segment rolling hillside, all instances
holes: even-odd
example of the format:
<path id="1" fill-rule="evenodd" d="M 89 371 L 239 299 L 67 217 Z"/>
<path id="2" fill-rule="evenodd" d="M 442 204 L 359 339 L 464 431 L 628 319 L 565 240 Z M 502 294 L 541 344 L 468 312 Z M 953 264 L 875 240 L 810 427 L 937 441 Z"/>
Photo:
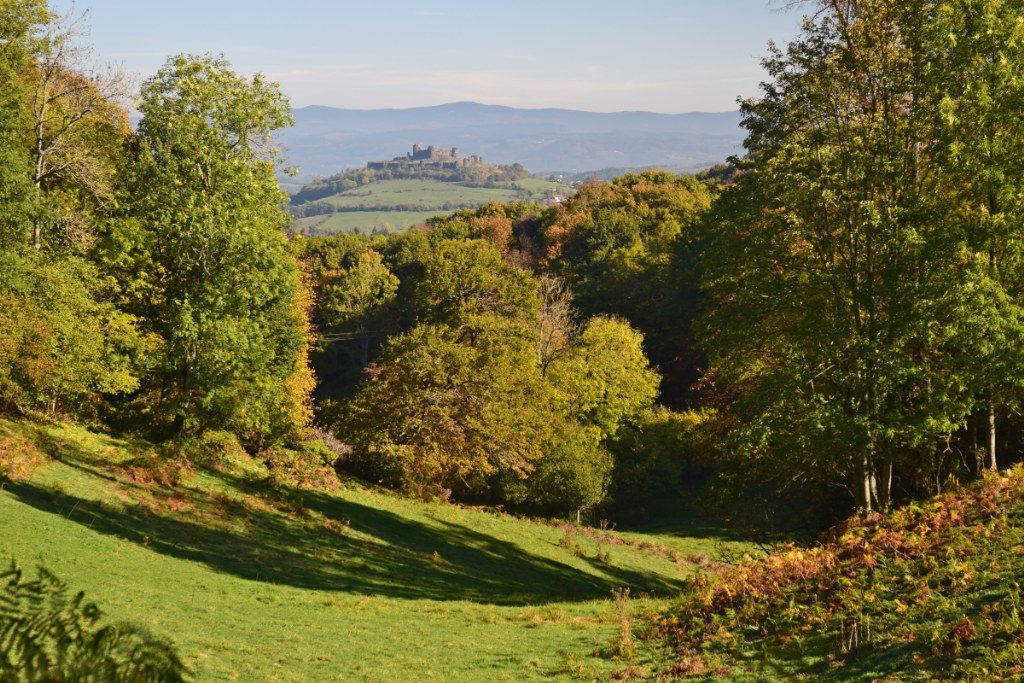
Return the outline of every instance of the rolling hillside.
<path id="1" fill-rule="evenodd" d="M 15 481 L 0 479 L 0 558 L 15 557 L 26 569 L 39 562 L 97 601 L 113 619 L 132 619 L 173 640 L 198 680 L 393 680 L 398 676 L 437 680 L 527 680 L 547 678 L 607 678 L 624 664 L 600 653 L 607 650 L 619 628 L 610 594 L 618 586 L 654 596 L 630 601 L 631 616 L 654 610 L 695 570 L 720 554 L 742 552 L 749 546 L 702 533 L 691 536 L 582 531 L 449 504 L 417 502 L 348 482 L 332 493 L 265 487 L 263 465 L 245 458 L 220 461 L 210 466 L 154 467 L 144 445 L 95 433 L 68 424 L 0 421 L 0 467 L 5 456 Z"/>
<path id="2" fill-rule="evenodd" d="M 394 151 L 428 139 L 442 146 L 457 147 L 483 155 L 489 162 L 501 164 L 519 163 L 536 172 L 583 172 L 612 167 L 633 168 L 656 166 L 690 169 L 713 165 L 739 152 L 744 135 L 739 126 L 739 112 L 668 114 L 641 112 L 600 113 L 560 109 L 522 109 L 465 102 L 429 107 L 402 109 L 356 110 L 314 106 L 295 109 L 295 126 L 279 132 L 277 139 L 285 148 L 289 163 L 299 167 L 302 178 L 310 179 L 392 156 Z"/>
<path id="3" fill-rule="evenodd" d="M 547 195 L 568 193 L 571 189 L 563 184 L 533 177 L 518 180 L 513 183 L 503 183 L 496 187 L 475 187 L 453 182 L 445 182 L 428 178 L 412 178 L 377 180 L 365 185 L 332 195 L 316 201 L 330 206 L 335 212 L 297 218 L 292 229 L 318 235 L 357 231 L 369 234 L 372 230 L 399 231 L 423 222 L 431 216 L 442 215 L 460 208 L 474 208 L 490 202 L 539 201 Z"/>

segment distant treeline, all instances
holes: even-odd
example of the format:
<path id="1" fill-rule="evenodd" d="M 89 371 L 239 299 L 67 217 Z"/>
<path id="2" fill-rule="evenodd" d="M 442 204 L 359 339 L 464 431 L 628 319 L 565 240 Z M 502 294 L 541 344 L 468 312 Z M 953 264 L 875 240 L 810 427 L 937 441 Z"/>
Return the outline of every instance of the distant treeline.
<path id="1" fill-rule="evenodd" d="M 444 182 L 460 182 L 469 187 L 496 187 L 498 183 L 506 183 L 530 177 L 530 173 L 520 164 L 494 166 L 478 165 L 456 168 L 446 168 L 418 166 L 409 164 L 397 168 L 377 169 L 350 169 L 325 179 L 318 179 L 307 185 L 291 197 L 291 205 L 299 205 L 315 201 L 337 194 L 348 191 L 375 181 L 405 179 L 429 179 Z"/>

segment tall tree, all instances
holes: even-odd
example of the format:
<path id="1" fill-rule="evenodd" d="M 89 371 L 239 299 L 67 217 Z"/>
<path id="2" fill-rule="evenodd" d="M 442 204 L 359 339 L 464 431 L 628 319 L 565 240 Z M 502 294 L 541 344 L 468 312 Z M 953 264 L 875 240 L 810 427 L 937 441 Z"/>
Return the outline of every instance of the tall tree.
<path id="1" fill-rule="evenodd" d="M 30 141 L 29 74 L 33 55 L 38 51 L 37 32 L 49 19 L 44 1 L 3 0 L 0 4 L 0 84 L 4 84 L 0 91 L 0 203 L 3 207 L 0 217 L 0 248 L 11 249 L 24 243 L 32 212 Z"/>
<path id="2" fill-rule="evenodd" d="M 301 304 L 300 268 L 283 231 L 288 218 L 281 208 L 284 198 L 274 175 L 279 153 L 269 142 L 273 130 L 292 122 L 290 108 L 277 86 L 258 75 L 248 80 L 236 74 L 222 57 L 184 55 L 171 58 L 142 88 L 134 171 L 127 188 L 133 199 L 131 217 L 110 240 L 127 251 L 110 257 L 113 267 L 120 268 L 132 306 L 164 341 L 163 356 L 155 370 L 156 413 L 177 432 L 215 427 L 233 429 L 255 446 L 296 431 L 307 417 L 308 369 L 303 362 L 308 342 L 306 312 Z"/>
<path id="3" fill-rule="evenodd" d="M 1024 176 L 1019 163 L 1024 150 L 1024 4 L 1003 0 L 958 0 L 937 4 L 927 29 L 934 60 L 921 76 L 930 86 L 930 108 L 934 113 L 934 157 L 943 170 L 939 179 L 960 230 L 960 238 L 987 288 L 1001 295 L 999 315 L 991 317 L 982 338 L 982 348 L 973 365 L 979 417 L 987 428 L 987 466 L 997 468 L 997 412 L 1019 409 L 1021 388 L 1020 359 L 1014 351 L 1019 345 L 1019 329 L 1024 313 Z"/>
<path id="4" fill-rule="evenodd" d="M 712 362 L 709 378 L 726 398 L 737 452 L 765 466 L 794 485 L 807 480 L 848 482 L 860 508 L 889 504 L 894 467 L 900 457 L 927 452 L 939 438 L 957 431 L 976 405 L 977 364 L 993 355 L 982 341 L 993 328 L 1007 340 L 1020 335 L 1015 313 L 1004 305 L 1006 294 L 992 280 L 964 242 L 962 204 L 950 198 L 948 168 L 936 154 L 935 104 L 950 85 L 935 56 L 948 50 L 937 38 L 936 17 L 957 7 L 953 1 L 827 0 L 785 51 L 776 49 L 765 64 L 771 77 L 760 100 L 743 104 L 750 168 L 717 206 L 706 284 L 715 305 L 705 322 Z M 984 47 L 969 47 L 975 59 L 984 57 Z"/>
<path id="5" fill-rule="evenodd" d="M 37 201 L 37 212 L 33 222 L 32 246 L 37 250 L 43 247 L 44 230 L 56 229 L 61 233 L 50 238 L 88 247 L 93 230 L 89 223 L 88 209 L 95 205 L 108 208 L 114 199 L 117 152 L 129 130 L 127 114 L 119 105 L 129 94 L 130 84 L 124 74 L 113 68 L 97 66 L 90 48 L 81 42 L 84 17 L 68 15 L 50 20 L 40 36 L 30 73 L 31 141 L 32 179 Z"/>

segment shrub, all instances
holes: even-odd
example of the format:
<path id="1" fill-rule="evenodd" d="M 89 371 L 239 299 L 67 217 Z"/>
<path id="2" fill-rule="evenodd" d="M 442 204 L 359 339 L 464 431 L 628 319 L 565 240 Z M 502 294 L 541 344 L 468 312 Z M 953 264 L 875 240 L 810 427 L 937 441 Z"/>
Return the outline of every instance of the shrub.
<path id="1" fill-rule="evenodd" d="M 678 492 L 687 474 L 697 474 L 706 470 L 714 461 L 714 448 L 710 434 L 710 421 L 714 414 L 706 412 L 675 412 L 659 408 L 623 426 L 609 444 L 615 460 L 612 488 L 612 497 L 617 507 L 635 511 L 652 500 Z"/>
<path id="2" fill-rule="evenodd" d="M 231 432 L 215 430 L 204 433 L 200 436 L 183 438 L 176 441 L 176 451 L 182 456 L 191 462 L 218 470 L 225 470 L 230 468 L 233 463 L 239 459 L 248 457 L 246 452 L 235 435 Z"/>
<path id="3" fill-rule="evenodd" d="M 509 501 L 548 513 L 565 514 L 592 507 L 604 501 L 610 481 L 613 463 L 611 454 L 600 445 L 600 431 L 592 427 L 582 427 L 573 422 L 567 422 L 560 430 L 534 470 L 525 481 L 513 480 L 505 484 L 505 495 Z"/>
<path id="4" fill-rule="evenodd" d="M 271 483 L 276 487 L 289 487 L 316 490 L 332 490 L 338 488 L 340 484 L 332 467 L 334 458 L 331 449 L 321 440 L 310 440 L 299 450 L 280 447 L 273 447 L 263 451 L 262 456 L 268 469 Z"/>
<path id="5" fill-rule="evenodd" d="M 35 444 L 23 438 L 15 437 L 0 437 L 0 477 L 16 481 L 27 478 L 32 472 L 46 461 L 46 457 Z"/>

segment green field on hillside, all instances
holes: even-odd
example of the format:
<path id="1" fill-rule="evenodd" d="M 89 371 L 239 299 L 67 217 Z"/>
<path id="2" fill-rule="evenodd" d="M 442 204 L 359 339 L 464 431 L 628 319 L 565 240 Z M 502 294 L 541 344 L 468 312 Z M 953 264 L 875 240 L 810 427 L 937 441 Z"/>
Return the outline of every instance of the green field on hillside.
<path id="1" fill-rule="evenodd" d="M 438 680 L 523 680 L 556 677 L 606 678 L 625 664 L 597 654 L 612 643 L 618 630 L 611 589 L 630 586 L 634 595 L 649 595 L 630 602 L 636 616 L 665 604 L 685 576 L 719 555 L 742 553 L 751 547 L 704 531 L 700 536 L 628 534 L 587 535 L 567 528 L 444 503 L 422 503 L 348 482 L 336 493 L 270 489 L 261 484 L 266 473 L 256 461 L 240 461 L 227 468 L 186 470 L 178 486 L 163 486 L 146 476 L 136 460 L 148 446 L 90 432 L 71 425 L 0 421 L 0 440 L 5 448 L 39 448 L 48 458 L 27 480 L 0 484 L 0 557 L 14 557 L 24 568 L 43 564 L 104 608 L 112 619 L 132 619 L 173 640 L 199 680 L 391 680 L 411 677 Z"/>
<path id="2" fill-rule="evenodd" d="M 348 232 L 371 233 L 376 227 L 388 231 L 401 231 L 424 222 L 432 216 L 444 215 L 451 212 L 440 210 L 435 211 L 356 211 L 342 212 L 296 219 L 293 224 L 293 230 L 304 231 L 312 235 L 327 235 Z"/>
<path id="3" fill-rule="evenodd" d="M 295 230 L 306 230 L 312 234 L 329 234 L 354 231 L 370 232 L 375 228 L 399 231 L 420 223 L 432 216 L 446 214 L 458 208 L 474 208 L 490 202 L 539 201 L 550 193 L 566 194 L 571 191 L 566 185 L 538 178 L 530 177 L 488 188 L 469 186 L 459 183 L 414 178 L 376 181 L 317 201 L 342 209 L 338 213 L 298 218 L 295 222 Z"/>
<path id="4" fill-rule="evenodd" d="M 469 187 L 456 183 L 442 182 L 426 179 L 400 179 L 378 181 L 320 200 L 336 207 L 371 209 L 408 204 L 426 205 L 430 208 L 442 209 L 445 204 L 482 204 L 490 201 L 507 202 L 514 201 L 520 193 L 514 189 L 498 188 Z"/>

